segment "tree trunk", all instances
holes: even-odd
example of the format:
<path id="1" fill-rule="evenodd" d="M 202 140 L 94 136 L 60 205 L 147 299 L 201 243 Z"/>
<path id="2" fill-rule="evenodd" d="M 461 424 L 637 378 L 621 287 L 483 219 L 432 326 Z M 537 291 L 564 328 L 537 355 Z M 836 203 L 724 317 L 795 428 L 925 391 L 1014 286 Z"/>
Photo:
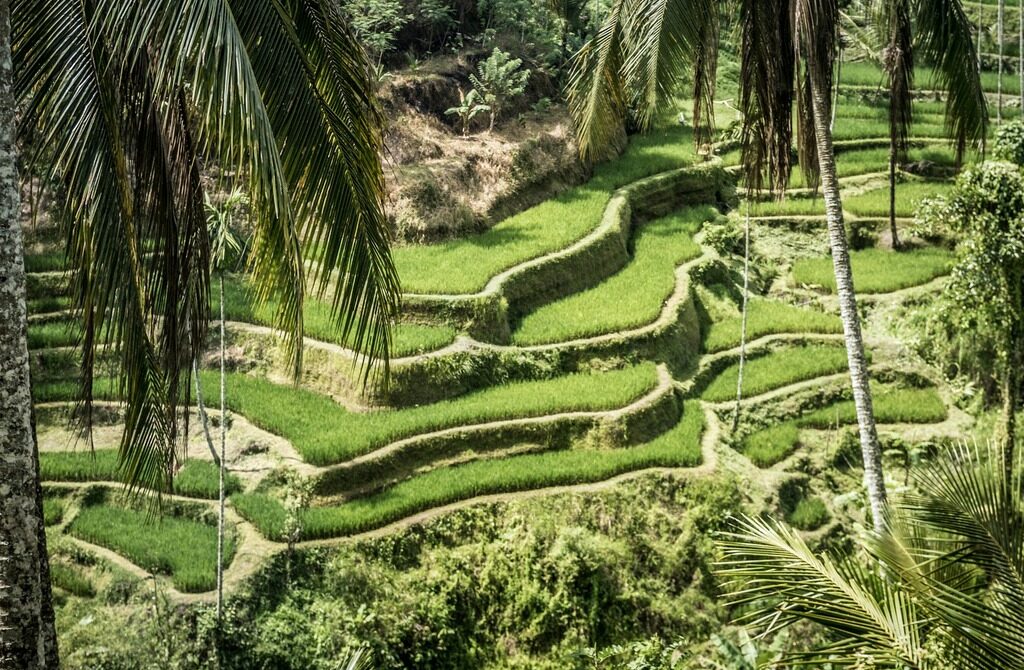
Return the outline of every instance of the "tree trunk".
<path id="1" fill-rule="evenodd" d="M 892 247 L 895 251 L 900 248 L 900 243 L 896 221 L 896 172 L 897 152 L 896 139 L 891 130 L 889 157 L 889 219 L 892 242 Z"/>
<path id="2" fill-rule="evenodd" d="M 818 82 L 812 82 L 812 103 L 822 191 L 825 203 L 827 224 L 847 353 L 865 471 L 864 475 L 875 529 L 881 531 L 884 527 L 884 511 L 886 500 L 886 491 L 881 461 L 881 451 L 873 412 L 871 391 L 853 282 L 852 271 L 837 177 L 832 135 L 829 128 L 827 91 L 823 90 Z"/>
<path id="3" fill-rule="evenodd" d="M 977 43 L 977 60 L 979 72 L 981 71 L 982 61 L 982 45 L 983 23 L 984 4 L 982 0 L 979 0 L 978 7 L 978 20 Z"/>
<path id="4" fill-rule="evenodd" d="M 749 269 L 750 247 L 750 218 L 749 214 L 750 204 L 750 197 L 747 198 L 744 228 L 744 262 L 742 308 L 741 325 L 741 336 L 738 367 L 736 401 L 732 425 L 732 433 L 736 432 L 739 426 L 741 408 L 743 381 L 743 376 L 745 361 L 747 324 L 749 293 Z"/>
<path id="5" fill-rule="evenodd" d="M 1019 93 L 1021 118 L 1024 118 L 1024 6 L 1018 6 L 1018 61 Z"/>
<path id="6" fill-rule="evenodd" d="M 222 621 L 223 607 L 223 575 L 225 520 L 225 479 L 226 457 L 226 432 L 227 412 L 226 408 L 225 327 L 225 313 L 224 304 L 225 296 L 223 270 L 219 277 L 220 345 L 220 429 L 219 486 L 218 543 L 217 548 L 217 596 L 216 615 L 219 629 Z"/>
<path id="7" fill-rule="evenodd" d="M 1004 39 L 1004 22 L 1005 0 L 999 0 L 997 10 L 997 56 L 998 60 L 997 71 L 997 123 L 1001 125 L 1002 119 L 1002 94 Z"/>
<path id="8" fill-rule="evenodd" d="M 0 670 L 56 670 L 58 665 L 50 582 L 30 384 L 29 355 L 27 343 L 27 297 L 23 235 L 20 222 L 20 198 L 16 159 L 10 12 L 10 0 L 0 0 Z"/>
<path id="9" fill-rule="evenodd" d="M 1004 468 L 1008 475 L 1012 475 L 1014 468 L 1016 437 L 1016 410 L 1018 402 L 1019 376 L 1018 370 L 1019 364 L 1015 356 L 1011 356 L 1011 362 L 1003 376 L 1003 418 L 1002 435 L 1004 442 L 1002 451 Z M 1007 481 L 1012 481 L 1012 477 L 1008 477 Z"/>

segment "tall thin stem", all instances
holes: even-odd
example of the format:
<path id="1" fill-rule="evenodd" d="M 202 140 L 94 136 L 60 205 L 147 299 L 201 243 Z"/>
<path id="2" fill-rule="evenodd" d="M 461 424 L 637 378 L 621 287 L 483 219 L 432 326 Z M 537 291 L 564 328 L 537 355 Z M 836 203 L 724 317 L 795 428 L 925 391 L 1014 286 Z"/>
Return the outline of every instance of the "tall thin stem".
<path id="1" fill-rule="evenodd" d="M 998 61 L 997 70 L 997 123 L 1001 125 L 1002 121 L 1002 92 L 1003 70 L 1004 40 L 1004 22 L 1005 0 L 999 0 L 997 8 L 997 57 Z"/>
<path id="2" fill-rule="evenodd" d="M 745 205 L 744 230 L 744 261 L 742 307 L 741 324 L 741 334 L 737 381 L 736 401 L 731 430 L 734 434 L 739 426 L 741 407 L 746 344 L 749 292 L 750 229 L 750 194 L 748 194 Z"/>
<path id="3" fill-rule="evenodd" d="M 217 559 L 218 563 L 217 576 L 217 595 L 216 616 L 219 628 L 222 621 L 223 607 L 223 591 L 225 515 L 225 485 L 227 413 L 226 406 L 225 327 L 225 310 L 224 306 L 225 296 L 223 271 L 219 272 L 220 353 L 220 448 L 219 471 L 219 503 Z"/>

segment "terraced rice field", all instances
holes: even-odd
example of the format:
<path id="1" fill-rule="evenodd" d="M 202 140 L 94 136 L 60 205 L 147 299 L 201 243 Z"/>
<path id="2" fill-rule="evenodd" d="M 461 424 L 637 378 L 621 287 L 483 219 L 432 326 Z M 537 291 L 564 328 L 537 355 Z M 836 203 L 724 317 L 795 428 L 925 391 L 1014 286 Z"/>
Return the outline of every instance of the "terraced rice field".
<path id="1" fill-rule="evenodd" d="M 336 381 L 351 359 L 324 303 L 311 299 L 306 306 L 306 325 L 318 357 L 299 385 L 292 381 L 273 340 L 245 339 L 272 321 L 273 306 L 252 307 L 244 276 L 230 277 L 225 304 L 231 339 L 231 370 L 227 376 L 229 493 L 233 523 L 228 570 L 233 584 L 260 562 L 231 560 L 234 553 L 282 551 L 285 540 L 331 542 L 422 521 L 453 507 L 594 486 L 659 468 L 684 477 L 709 477 L 727 467 L 756 479 L 760 468 L 782 467 L 793 452 L 814 453 L 813 435 L 853 423 L 852 403 L 836 397 L 793 415 L 791 403 L 805 393 L 833 387 L 848 367 L 832 290 L 831 259 L 804 253 L 797 259 L 754 258 L 760 276 L 746 318 L 746 341 L 753 342 L 744 372 L 744 406 L 757 405 L 736 439 L 725 433 L 736 391 L 741 335 L 739 257 L 715 252 L 702 241 L 705 224 L 737 225 L 726 211 L 739 205 L 716 181 L 727 174 L 720 164 L 698 160 L 685 127 L 669 126 L 633 142 L 622 158 L 597 167 L 590 181 L 503 221 L 485 233 L 441 244 L 398 247 L 395 257 L 409 302 L 424 301 L 396 327 L 392 388 L 362 393 Z M 178 592 L 205 592 L 212 587 L 216 559 L 211 518 L 218 476 L 193 425 L 189 456 L 174 478 L 175 502 L 191 511 L 159 517 L 120 502 L 110 481 L 118 475 L 116 419 L 96 432 L 97 452 L 67 450 L 68 431 L 52 425 L 44 432 L 41 464 L 49 492 L 44 509 L 49 532 L 105 548 L 135 570 L 156 575 Z M 838 164 L 850 216 L 884 218 L 888 199 L 884 181 L 872 181 L 887 168 L 885 109 L 841 97 L 839 136 L 858 140 L 840 149 Z M 950 250 L 926 246 L 898 253 L 882 247 L 859 250 L 852 255 L 857 290 L 883 300 L 901 301 L 900 289 L 925 284 L 949 271 Z M 74 357 L 66 348 L 78 339 L 67 315 L 55 315 L 30 327 L 36 403 L 72 402 L 79 384 Z M 682 175 L 707 187 L 708 198 L 646 221 L 626 219 L 617 262 L 607 260 L 608 240 L 594 234 L 613 210 L 629 213 L 636 184 L 645 183 L 644 199 L 670 201 L 676 183 L 656 175 Z M 941 427 L 951 413 L 937 388 L 902 385 L 898 379 L 877 388 L 875 407 L 880 423 Z M 54 314 L 70 305 L 60 283 L 61 255 L 44 247 L 28 257 L 34 315 Z M 911 159 L 949 169 L 955 160 L 950 148 L 936 141 L 943 132 L 942 103 L 918 100 Z M 786 200 L 759 205 L 758 215 L 810 216 L 801 240 L 816 249 L 825 248 L 814 227 L 822 205 L 802 191 L 804 179 L 795 171 Z M 899 186 L 900 217 L 909 217 L 922 197 L 943 191 L 947 184 L 910 177 Z M 828 508 L 809 496 L 783 511 L 798 527 L 816 528 L 828 521 Z M 54 581 L 68 593 L 90 593 L 90 576 L 62 567 L 55 571 Z M 847 64 L 843 81 L 859 87 L 878 78 L 870 66 Z M 873 364 L 884 365 L 894 354 L 867 341 Z M 220 378 L 212 368 L 199 376 L 211 398 Z M 113 398 L 108 379 L 98 379 L 97 399 Z M 295 477 L 309 484 L 309 499 L 292 491 Z M 509 278 L 495 294 L 483 294 L 499 275 Z M 723 153 L 721 164 L 736 165 L 738 153 Z M 704 303 L 702 290 L 723 304 Z"/>

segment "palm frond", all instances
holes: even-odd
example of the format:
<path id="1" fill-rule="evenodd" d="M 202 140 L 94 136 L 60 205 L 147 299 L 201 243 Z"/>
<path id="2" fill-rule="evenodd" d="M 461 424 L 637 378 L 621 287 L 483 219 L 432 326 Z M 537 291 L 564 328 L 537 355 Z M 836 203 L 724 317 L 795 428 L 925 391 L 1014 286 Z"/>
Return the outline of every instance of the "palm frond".
<path id="1" fill-rule="evenodd" d="M 16 92 L 23 105 L 21 136 L 32 136 L 30 161 L 47 160 L 49 182 L 55 183 L 70 269 L 73 304 L 85 324 L 81 401 L 87 422 L 92 415 L 92 384 L 97 349 L 110 346 L 118 351 L 118 392 L 128 405 L 120 453 L 122 473 L 131 487 L 142 486 L 166 490 L 174 457 L 173 429 L 167 418 L 167 386 L 154 340 L 146 295 L 146 234 L 137 224 L 136 200 L 129 178 L 131 146 L 137 127 L 121 116 L 126 105 L 137 93 L 130 77 L 121 76 L 83 3 L 66 0 L 22 0 L 14 13 L 13 46 L 17 74 Z"/>
<path id="2" fill-rule="evenodd" d="M 201 153 L 217 161 L 222 169 L 246 176 L 252 216 L 253 237 L 248 258 L 254 282 L 254 301 L 276 303 L 275 326 L 288 334 L 287 342 L 296 375 L 301 367 L 305 283 L 300 240 L 276 137 L 243 37 L 227 0 L 151 0 L 134 4 L 105 0 L 97 14 L 97 22 L 118 53 L 152 52 L 153 56 L 153 79 L 158 98 L 173 100 L 179 91 L 186 90 Z"/>
<path id="3" fill-rule="evenodd" d="M 694 100 L 695 110 L 694 125 L 708 117 L 713 106 L 714 77 L 717 58 L 718 17 L 716 4 L 710 0 L 635 0 L 629 8 L 626 38 L 622 42 L 624 53 L 622 74 L 632 110 L 641 129 L 649 128 L 660 102 L 671 99 L 685 73 L 696 64 L 694 81 L 695 89 L 701 94 Z"/>
<path id="4" fill-rule="evenodd" d="M 622 129 L 627 110 L 624 86 L 620 73 L 623 61 L 621 44 L 625 28 L 623 24 L 627 0 L 614 0 L 607 15 L 595 36 L 585 44 L 573 57 L 567 93 L 569 108 L 574 121 L 581 156 L 586 160 L 599 160 L 607 157 Z"/>
<path id="5" fill-rule="evenodd" d="M 718 572 L 728 580 L 732 603 L 756 605 L 750 618 L 753 625 L 764 628 L 767 633 L 803 620 L 819 624 L 838 635 L 841 641 L 827 648 L 828 659 L 835 665 L 851 665 L 869 660 L 883 667 L 919 664 L 920 634 L 923 620 L 913 602 L 902 592 L 853 561 L 836 562 L 826 556 L 815 555 L 796 532 L 779 523 L 746 517 L 738 520 L 736 531 L 726 535 L 722 544 L 724 556 Z"/>
<path id="6" fill-rule="evenodd" d="M 740 6 L 741 53 L 740 76 L 740 109 L 743 115 L 742 138 L 742 161 L 747 189 L 758 192 L 766 185 L 771 192 L 781 195 L 788 185 L 791 170 L 792 116 L 794 97 L 794 78 L 796 65 L 787 0 L 742 0 Z"/>
<path id="7" fill-rule="evenodd" d="M 292 207 L 314 264 L 311 278 L 320 296 L 329 292 L 340 332 L 356 351 L 364 353 L 364 370 L 369 374 L 371 361 L 383 361 L 386 374 L 392 324 L 398 311 L 399 280 L 390 255 L 390 228 L 384 214 L 384 180 L 381 164 L 384 118 L 370 83 L 369 66 L 362 48 L 348 29 L 336 3 L 277 0 L 272 3 L 245 1 L 236 5 L 240 31 L 248 44 L 254 71 L 261 85 L 270 120 L 282 149 L 282 167 L 290 189 Z"/>
<path id="8" fill-rule="evenodd" d="M 802 71 L 797 73 L 797 145 L 799 162 L 807 184 L 813 189 L 817 187 L 819 179 L 817 137 L 814 129 L 813 108 L 820 106 L 822 118 L 830 118 L 833 101 L 834 75 L 838 57 L 839 35 L 839 10 L 836 0 L 794 0 L 793 17 L 794 45 L 798 55 L 797 63 L 802 66 Z M 811 99 L 816 93 L 819 99 Z"/>
<path id="9" fill-rule="evenodd" d="M 969 144 L 974 143 L 984 147 L 988 121 L 987 103 L 982 85 L 971 25 L 960 0 L 914 0 L 911 10 L 914 25 L 917 51 L 924 61 L 931 63 L 937 87 L 946 91 L 946 130 L 956 147 L 958 163 L 962 161 L 964 151 Z"/>

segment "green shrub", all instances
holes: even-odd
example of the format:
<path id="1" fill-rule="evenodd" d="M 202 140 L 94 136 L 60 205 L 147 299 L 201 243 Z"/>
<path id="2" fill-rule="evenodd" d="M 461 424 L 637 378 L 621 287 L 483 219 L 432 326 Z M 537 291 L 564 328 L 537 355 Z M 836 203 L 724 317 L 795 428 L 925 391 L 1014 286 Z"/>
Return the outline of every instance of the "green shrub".
<path id="1" fill-rule="evenodd" d="M 1024 120 L 1015 120 L 1002 125 L 996 130 L 993 154 L 995 158 L 1012 162 L 1018 165 L 1024 165 Z"/>
<path id="2" fill-rule="evenodd" d="M 736 225 L 722 224 L 709 224 L 704 227 L 703 241 L 721 255 L 742 254 L 744 249 L 744 234 Z"/>
<path id="3" fill-rule="evenodd" d="M 114 551 L 147 571 L 171 576 L 174 587 L 184 592 L 202 592 L 214 589 L 216 578 L 217 532 L 215 527 L 185 517 L 173 516 L 154 516 L 152 513 L 105 504 L 85 506 L 70 524 L 69 532 L 76 537 Z M 230 563 L 235 551 L 234 532 L 228 531 L 225 539 L 225 567 Z"/>
<path id="4" fill-rule="evenodd" d="M 366 497 L 353 499 L 339 506 L 309 508 L 301 512 L 303 539 L 314 539 L 348 535 L 379 527 L 424 510 L 483 495 L 603 480 L 624 472 L 656 467 L 691 467 L 701 461 L 700 440 L 704 425 L 703 413 L 695 400 L 685 404 L 683 417 L 676 427 L 648 443 L 640 446 L 605 450 L 574 449 L 475 461 L 466 464 L 433 470 Z M 279 539 L 283 531 L 286 515 L 280 502 L 266 494 L 239 494 L 231 498 L 235 508 L 267 537 Z"/>
<path id="5" fill-rule="evenodd" d="M 742 440 L 741 451 L 758 467 L 769 467 L 785 459 L 795 450 L 799 443 L 799 429 L 793 421 L 786 421 L 753 433 Z"/>
<path id="6" fill-rule="evenodd" d="M 801 530 L 809 531 L 818 529 L 829 520 L 830 515 L 824 502 L 819 497 L 801 498 L 792 510 L 785 517 L 787 523 Z"/>

